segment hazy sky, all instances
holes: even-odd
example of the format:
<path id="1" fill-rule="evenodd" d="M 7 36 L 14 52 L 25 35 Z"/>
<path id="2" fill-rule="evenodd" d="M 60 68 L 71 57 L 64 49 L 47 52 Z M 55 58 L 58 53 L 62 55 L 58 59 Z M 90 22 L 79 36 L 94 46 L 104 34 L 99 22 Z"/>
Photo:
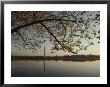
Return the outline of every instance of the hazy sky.
<path id="1" fill-rule="evenodd" d="M 45 43 L 45 44 L 42 45 L 41 49 L 38 49 L 38 52 L 34 53 L 32 51 L 26 50 L 28 51 L 18 50 L 18 49 L 14 47 L 13 42 L 11 45 L 11 51 L 12 55 L 23 56 L 37 56 L 44 55 L 44 46 L 46 50 L 46 56 L 54 56 L 58 55 L 56 56 L 70 55 L 75 55 L 73 53 L 61 51 L 62 50 L 58 51 L 56 51 L 53 55 L 50 50 L 52 46 L 52 44 L 50 44 L 49 40 L 48 42 L 48 38 L 46 42 Z M 77 53 L 79 54 L 90 55 L 88 54 L 99 55 L 100 53 L 100 44 L 97 43 L 97 39 L 93 38 L 95 39 L 93 39 L 94 45 L 89 46 L 87 49 L 88 50 L 83 50 Z M 99 30 L 100 26 L 100 25 L 97 24 L 95 28 L 91 28 L 94 30 Z M 91 12 L 92 14 L 91 18 L 94 17 L 96 12 Z M 82 37 L 82 40 L 81 40 L 85 45 L 86 43 L 86 42 Z M 54 13 L 57 15 L 57 12 Z M 86 19 L 86 16 L 83 18 Z M 93 24 L 93 22 L 90 23 Z"/>

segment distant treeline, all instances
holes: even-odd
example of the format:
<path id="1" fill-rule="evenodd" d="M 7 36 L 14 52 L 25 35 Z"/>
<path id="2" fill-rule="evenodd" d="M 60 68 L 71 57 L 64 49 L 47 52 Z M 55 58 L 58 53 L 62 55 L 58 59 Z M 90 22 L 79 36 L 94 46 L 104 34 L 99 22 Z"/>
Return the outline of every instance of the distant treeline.
<path id="1" fill-rule="evenodd" d="M 72 56 L 11 56 L 11 59 L 14 60 L 55 60 L 58 61 L 56 60 L 70 61 L 93 61 L 101 59 L 100 58 L 100 56 L 98 55 L 74 55 Z"/>

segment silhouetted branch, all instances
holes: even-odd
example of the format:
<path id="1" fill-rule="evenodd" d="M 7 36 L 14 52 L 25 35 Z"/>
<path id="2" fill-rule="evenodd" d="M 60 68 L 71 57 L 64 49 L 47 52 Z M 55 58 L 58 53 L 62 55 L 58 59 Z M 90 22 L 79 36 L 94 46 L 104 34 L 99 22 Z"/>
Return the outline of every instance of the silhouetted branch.
<path id="1" fill-rule="evenodd" d="M 27 27 L 34 24 L 39 23 L 46 21 L 51 21 L 55 20 L 58 21 L 65 21 L 76 22 L 72 20 L 57 19 L 46 19 L 44 20 L 39 20 L 26 24 L 19 26 L 18 26 L 13 29 L 11 29 L 11 33 L 15 32 L 22 28 Z"/>
<path id="2" fill-rule="evenodd" d="M 66 35 L 66 28 L 60 19 L 60 22 L 64 28 L 65 32 L 64 39 Z"/>
<path id="3" fill-rule="evenodd" d="M 82 29 L 80 25 L 76 22 L 76 23 L 78 26 L 79 27 Z"/>
<path id="4" fill-rule="evenodd" d="M 19 35 L 24 42 L 25 44 L 26 42 L 20 33 L 17 31 L 16 33 Z"/>
<path id="5" fill-rule="evenodd" d="M 76 54 L 78 53 L 73 52 L 67 48 L 62 44 L 59 42 L 59 41 L 48 28 L 41 22 L 40 24 L 45 27 L 45 28 L 54 38 L 58 43 L 59 44 L 60 44 L 62 48 L 64 48 L 70 52 Z"/>

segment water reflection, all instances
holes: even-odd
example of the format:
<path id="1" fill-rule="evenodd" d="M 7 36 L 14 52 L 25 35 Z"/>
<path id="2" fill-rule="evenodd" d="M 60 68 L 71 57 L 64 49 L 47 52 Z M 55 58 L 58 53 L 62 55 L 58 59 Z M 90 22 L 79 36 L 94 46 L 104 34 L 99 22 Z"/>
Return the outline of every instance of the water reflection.
<path id="1" fill-rule="evenodd" d="M 14 77 L 96 77 L 100 76 L 100 62 L 99 60 L 93 61 L 78 62 L 74 61 L 66 61 L 58 60 L 60 61 L 51 60 L 47 61 L 49 60 L 14 60 L 14 62 L 13 60 L 11 64 L 12 68 L 12 71 L 11 76 Z"/>

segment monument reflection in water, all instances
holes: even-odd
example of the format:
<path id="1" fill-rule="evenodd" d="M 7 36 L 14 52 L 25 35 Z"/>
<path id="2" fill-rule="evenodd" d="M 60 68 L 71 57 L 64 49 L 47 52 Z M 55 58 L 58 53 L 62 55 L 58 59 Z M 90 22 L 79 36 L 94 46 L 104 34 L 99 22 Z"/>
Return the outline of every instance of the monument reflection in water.
<path id="1" fill-rule="evenodd" d="M 93 61 L 78 62 L 76 61 L 66 61 L 58 60 L 60 61 L 51 60 L 47 61 L 49 60 L 42 61 L 44 60 L 15 60 L 17 61 L 12 61 L 12 72 L 11 76 L 14 77 L 99 77 L 100 75 L 100 62 L 99 60 Z"/>
<path id="2" fill-rule="evenodd" d="M 11 64 L 12 68 L 11 76 L 14 77 L 99 77 L 100 75 L 100 63 L 99 56 L 92 56 L 94 55 L 89 56 L 85 56 L 85 55 L 80 56 L 78 55 L 74 56 L 56 57 L 57 58 L 53 57 L 45 57 L 45 50 L 44 53 L 44 57 L 40 57 L 40 56 L 36 58 L 37 57 L 26 57 L 28 58 L 23 57 L 19 58 L 21 57 L 14 57 L 16 58 L 12 57 L 12 59 L 13 59 Z"/>

